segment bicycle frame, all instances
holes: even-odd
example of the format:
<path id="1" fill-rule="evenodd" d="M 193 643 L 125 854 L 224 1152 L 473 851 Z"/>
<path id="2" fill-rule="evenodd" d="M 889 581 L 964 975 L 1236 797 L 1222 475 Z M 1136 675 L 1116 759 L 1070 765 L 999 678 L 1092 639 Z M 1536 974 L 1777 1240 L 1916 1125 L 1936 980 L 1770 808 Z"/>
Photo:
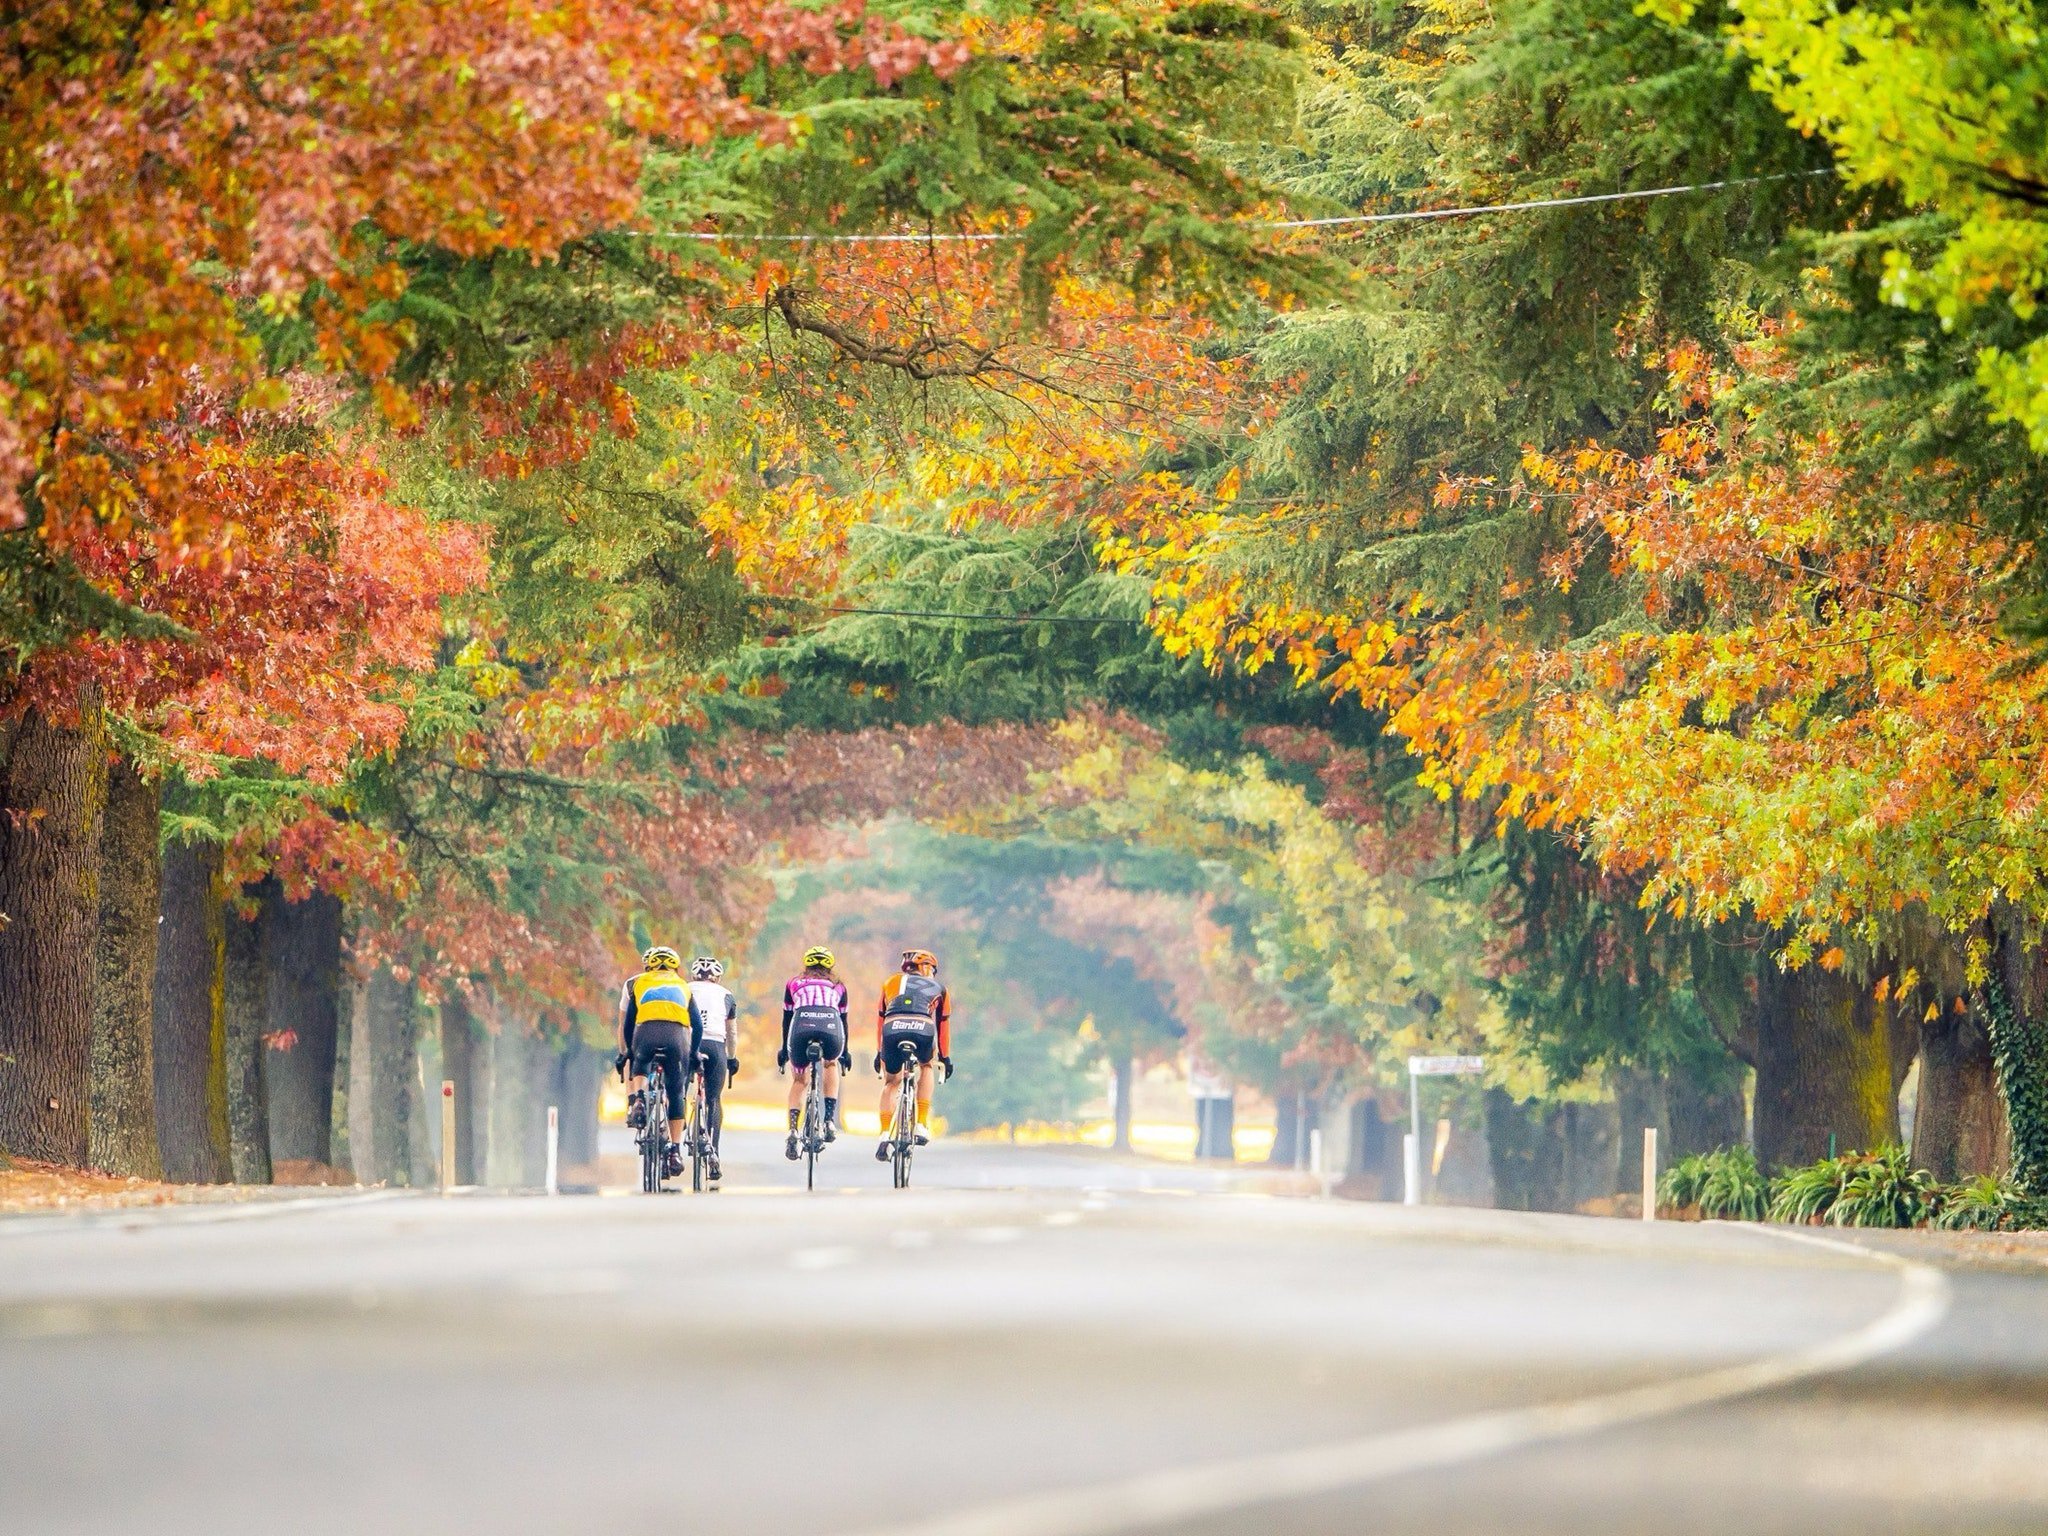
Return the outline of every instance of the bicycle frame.
<path id="1" fill-rule="evenodd" d="M 913 1054 L 905 1061 L 901 1075 L 891 1142 L 892 1187 L 905 1189 L 909 1184 L 909 1172 L 915 1144 L 917 1093 L 922 1065 Z"/>
<path id="2" fill-rule="evenodd" d="M 709 1153 L 708 1109 L 705 1089 L 706 1059 L 700 1055 L 696 1061 L 690 1092 L 685 1134 L 690 1151 L 692 1192 L 701 1192 L 705 1189 L 706 1163 Z"/>
<path id="3" fill-rule="evenodd" d="M 824 1096 L 822 1086 L 823 1057 L 821 1048 L 814 1040 L 810 1047 L 806 1064 L 806 1088 L 802 1121 L 802 1144 L 805 1156 L 807 1189 L 814 1189 L 817 1162 L 823 1148 Z"/>
<path id="4" fill-rule="evenodd" d="M 650 1063 L 653 1069 L 647 1076 L 644 1099 L 646 1122 L 639 1137 L 642 1160 L 642 1186 L 645 1193 L 661 1194 L 665 1178 L 665 1161 L 669 1143 L 667 1128 L 669 1113 L 665 1071 L 657 1056 Z"/>

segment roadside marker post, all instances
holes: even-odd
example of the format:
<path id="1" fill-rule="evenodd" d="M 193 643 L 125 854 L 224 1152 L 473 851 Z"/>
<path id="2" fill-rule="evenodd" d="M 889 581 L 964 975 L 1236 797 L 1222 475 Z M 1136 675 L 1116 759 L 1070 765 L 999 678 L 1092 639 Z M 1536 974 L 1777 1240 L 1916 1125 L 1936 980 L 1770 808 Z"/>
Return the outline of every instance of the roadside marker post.
<path id="1" fill-rule="evenodd" d="M 547 1112 L 546 1193 L 551 1196 L 559 1194 L 558 1172 L 559 1134 L 559 1111 L 557 1106 L 550 1105 Z"/>
<path id="2" fill-rule="evenodd" d="M 1410 1085 L 1411 1129 L 1403 1135 L 1404 1205 L 1421 1205 L 1421 1120 L 1419 1100 L 1419 1079 L 1424 1076 L 1476 1075 L 1484 1071 L 1484 1058 L 1480 1056 L 1411 1056 L 1408 1060 Z M 1440 1164 L 1442 1150 L 1439 1146 L 1438 1159 Z"/>
<path id="3" fill-rule="evenodd" d="M 1642 1218 L 1646 1221 L 1656 1221 L 1657 1198 L 1656 1193 L 1658 1173 L 1658 1130 L 1654 1127 L 1645 1127 L 1643 1134 L 1643 1169 Z"/>
<path id="4" fill-rule="evenodd" d="M 443 1080 L 441 1087 L 441 1135 L 440 1188 L 445 1194 L 456 1186 L 456 1141 L 455 1086 L 453 1080 Z"/>

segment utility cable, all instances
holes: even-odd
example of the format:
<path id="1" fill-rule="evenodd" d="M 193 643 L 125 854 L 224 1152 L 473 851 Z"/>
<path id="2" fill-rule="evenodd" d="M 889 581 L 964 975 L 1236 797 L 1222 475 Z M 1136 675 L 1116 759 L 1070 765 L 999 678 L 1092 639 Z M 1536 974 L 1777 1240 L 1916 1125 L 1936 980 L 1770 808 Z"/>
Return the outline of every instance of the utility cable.
<path id="1" fill-rule="evenodd" d="M 1270 230 L 1330 229 L 1446 219 L 1661 198 L 1834 173 L 1829 167 L 1812 171 L 1737 178 L 1608 193 L 1538 199 L 1519 202 L 1289 220 L 1243 221 L 1242 227 Z M 921 234 L 906 232 L 850 234 L 823 232 L 801 233 L 735 233 L 711 231 L 624 231 L 641 237 L 716 243 L 870 244 L 993 243 L 1014 241 L 1024 237 L 1016 232 L 940 232 Z"/>
<path id="2" fill-rule="evenodd" d="M 1099 625 L 1103 624 L 1144 625 L 1149 621 L 1140 617 L 1100 615 L 974 613 L 847 606 L 784 599 L 781 603 L 792 604 L 835 615 L 881 616 L 913 619 L 1020 624 L 1046 623 Z"/>

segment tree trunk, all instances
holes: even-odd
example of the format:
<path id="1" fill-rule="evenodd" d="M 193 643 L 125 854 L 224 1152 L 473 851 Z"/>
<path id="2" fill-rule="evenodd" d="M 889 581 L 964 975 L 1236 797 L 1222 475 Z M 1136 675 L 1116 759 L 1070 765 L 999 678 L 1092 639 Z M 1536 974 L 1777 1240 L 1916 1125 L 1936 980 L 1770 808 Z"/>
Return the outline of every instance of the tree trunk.
<path id="1" fill-rule="evenodd" d="M 98 865 L 107 769 L 104 719 L 95 694 L 86 694 L 77 727 L 59 727 L 35 712 L 0 727 L 0 1151 L 80 1168 L 88 1161 L 95 932 L 98 918 Z"/>
<path id="2" fill-rule="evenodd" d="M 1659 1153 L 1666 1165 L 1680 1157 L 1743 1145 L 1747 1142 L 1746 1106 L 1741 1080 L 1718 1083 L 1700 1073 L 1680 1071 L 1667 1080 L 1666 1095 L 1670 1119 L 1670 1144 Z"/>
<path id="3" fill-rule="evenodd" d="M 599 1100 L 609 1059 L 606 1054 L 579 1043 L 572 1045 L 563 1061 L 561 1097 L 561 1159 L 564 1167 L 590 1168 L 596 1164 L 599 1153 Z"/>
<path id="4" fill-rule="evenodd" d="M 488 1126 L 485 1095 L 487 1091 L 487 1048 L 480 1038 L 481 1030 L 463 995 L 451 989 L 440 1005 L 443 1077 L 454 1084 L 455 1174 L 458 1184 L 471 1187 L 481 1182 L 482 1150 L 479 1128 Z"/>
<path id="5" fill-rule="evenodd" d="M 1321 1107 L 1318 1097 L 1283 1089 L 1275 1097 L 1276 1120 L 1275 1137 L 1267 1159 L 1268 1165 L 1304 1169 L 1309 1166 L 1310 1131 L 1318 1123 Z"/>
<path id="6" fill-rule="evenodd" d="M 512 1021 L 501 1021 L 499 1028 L 488 1036 L 488 1087 L 485 1097 L 487 1139 L 482 1171 L 484 1183 L 501 1188 L 522 1188 L 525 1178 L 523 1132 L 527 1117 L 527 1099 L 530 1085 L 525 1059 L 529 1043 L 520 1027 Z"/>
<path id="7" fill-rule="evenodd" d="M 1756 1152 L 1765 1170 L 1802 1165 L 1834 1154 L 1870 1150 L 1899 1139 L 1890 1032 L 1885 1013 L 1869 986 L 1812 964 L 1788 972 L 1768 966 L 1759 978 L 1757 1002 Z"/>
<path id="8" fill-rule="evenodd" d="M 160 801 L 158 787 L 143 780 L 132 762 L 123 756 L 109 770 L 99 861 L 98 933 L 94 948 L 95 975 L 90 1102 L 89 1149 L 93 1166 L 112 1173 L 151 1179 L 163 1177 L 156 1118 L 153 1031 L 153 987 L 157 956 L 161 869 L 159 847 Z"/>
<path id="9" fill-rule="evenodd" d="M 1129 1151 L 1131 1147 L 1132 1099 L 1135 1077 L 1134 1058 L 1128 1050 L 1122 1050 L 1114 1059 L 1114 1127 L 1113 1146 L 1116 1150 Z"/>
<path id="10" fill-rule="evenodd" d="M 273 1163 L 294 1162 L 331 1165 L 333 1104 L 341 1001 L 341 902 L 327 893 L 315 893 L 299 903 L 284 900 L 281 889 L 272 887 L 266 909 L 264 930 L 270 942 L 270 1017 L 278 1038 L 264 1060 Z"/>
<path id="11" fill-rule="evenodd" d="M 2016 912 L 2003 905 L 1992 917 L 1990 967 L 1984 998 L 1990 1045 L 2008 1120 L 2012 1176 L 2021 1189 L 2036 1196 L 2048 1195 L 2048 996 L 2044 996 L 2044 957 Z"/>
<path id="12" fill-rule="evenodd" d="M 165 856 L 162 883 L 162 914 L 154 989 L 156 1029 L 155 1073 L 158 1135 L 166 1177 L 180 1182 L 217 1183 L 231 1179 L 226 1078 L 225 961 L 225 915 L 221 847 L 211 843 L 175 844 Z"/>
<path id="13" fill-rule="evenodd" d="M 271 1181 L 268 1117 L 263 1078 L 270 980 L 261 909 L 255 918 L 244 918 L 230 907 L 224 912 L 226 1069 L 231 1161 L 236 1183 L 267 1184 Z"/>
<path id="14" fill-rule="evenodd" d="M 397 1186 L 410 1183 L 413 1084 L 416 1078 L 416 995 L 413 983 L 396 979 L 387 968 L 378 968 L 365 985 L 365 1034 L 356 1041 L 358 1049 L 367 1047 L 368 1061 L 355 1079 L 367 1087 L 368 1103 L 361 1106 L 356 1124 L 367 1131 L 366 1143 L 355 1148 L 355 1167 L 360 1180 Z"/>
<path id="15" fill-rule="evenodd" d="M 1932 1019 L 1920 1023 L 1921 1074 L 1914 1115 L 1913 1146 L 1915 1162 L 1945 1182 L 1954 1182 L 1977 1174 L 2005 1172 L 2008 1166 L 2008 1129 L 1988 1032 L 1980 1010 L 1944 1008 Z"/>

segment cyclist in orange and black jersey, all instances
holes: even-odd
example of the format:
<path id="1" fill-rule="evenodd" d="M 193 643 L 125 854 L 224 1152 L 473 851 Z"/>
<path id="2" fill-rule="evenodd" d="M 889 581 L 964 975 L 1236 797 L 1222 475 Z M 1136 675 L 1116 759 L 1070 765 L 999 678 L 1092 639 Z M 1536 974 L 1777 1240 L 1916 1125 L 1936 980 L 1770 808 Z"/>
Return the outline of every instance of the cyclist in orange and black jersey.
<path id="1" fill-rule="evenodd" d="M 893 1131 L 894 1111 L 903 1073 L 912 1058 L 928 1068 L 936 1058 L 949 1079 L 954 1071 L 950 1056 L 950 1000 L 948 990 L 937 979 L 937 958 L 929 951 L 914 949 L 903 952 L 900 972 L 884 981 L 877 1013 L 877 1050 L 874 1060 L 875 1071 L 886 1078 L 878 1112 L 882 1135 L 877 1151 L 877 1161 L 887 1161 Z M 917 1090 L 915 1140 L 920 1146 L 928 1143 L 934 1073 L 921 1072 Z"/>

